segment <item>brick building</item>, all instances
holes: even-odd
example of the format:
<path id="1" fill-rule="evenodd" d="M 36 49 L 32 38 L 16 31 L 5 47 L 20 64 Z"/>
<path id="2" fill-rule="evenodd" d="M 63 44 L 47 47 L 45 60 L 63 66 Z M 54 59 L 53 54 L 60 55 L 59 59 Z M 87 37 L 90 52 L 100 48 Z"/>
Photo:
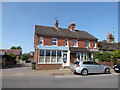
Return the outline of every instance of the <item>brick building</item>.
<path id="1" fill-rule="evenodd" d="M 12 54 L 16 55 L 16 59 L 20 59 L 20 55 L 22 55 L 22 50 L 20 49 L 0 49 L 0 54 L 1 58 L 0 59 L 0 63 L 2 63 L 2 65 L 9 65 L 16 64 L 16 63 L 15 59 L 9 57 L 8 54 Z"/>
<path id="2" fill-rule="evenodd" d="M 68 28 L 69 29 L 59 28 L 58 25 L 58 21 L 56 20 L 54 27 L 51 27 L 39 25 L 35 25 L 34 42 L 35 53 L 34 54 L 34 60 L 36 63 L 36 69 L 50 69 L 64 67 L 70 67 L 72 63 L 76 60 L 92 60 L 93 56 L 93 52 L 99 51 L 98 50 L 98 43 L 97 41 L 98 39 L 87 32 L 85 31 L 76 30 L 75 27 L 76 26 L 75 23 L 71 23 Z"/>

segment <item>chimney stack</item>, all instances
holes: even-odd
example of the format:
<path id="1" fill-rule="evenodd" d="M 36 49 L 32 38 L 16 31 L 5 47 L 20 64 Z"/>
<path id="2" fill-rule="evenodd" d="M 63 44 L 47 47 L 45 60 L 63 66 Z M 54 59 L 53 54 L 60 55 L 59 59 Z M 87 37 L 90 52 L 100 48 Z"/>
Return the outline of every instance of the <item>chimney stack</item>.
<path id="1" fill-rule="evenodd" d="M 71 23 L 70 24 L 68 28 L 69 30 L 74 31 L 75 31 L 75 26 L 77 25 L 73 22 Z"/>
<path id="2" fill-rule="evenodd" d="M 55 28 L 58 29 L 58 23 L 59 25 L 58 21 L 57 19 L 54 25 Z"/>
<path id="3" fill-rule="evenodd" d="M 107 37 L 108 43 L 114 43 L 114 36 L 110 33 L 108 33 Z"/>

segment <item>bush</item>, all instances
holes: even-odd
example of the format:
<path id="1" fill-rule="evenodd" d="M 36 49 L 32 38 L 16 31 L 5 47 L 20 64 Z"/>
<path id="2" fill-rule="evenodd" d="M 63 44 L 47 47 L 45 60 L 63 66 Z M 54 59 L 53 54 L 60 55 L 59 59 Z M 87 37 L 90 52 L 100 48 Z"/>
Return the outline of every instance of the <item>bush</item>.
<path id="1" fill-rule="evenodd" d="M 16 55 L 12 54 L 6 54 L 11 58 L 16 59 Z"/>
<path id="2" fill-rule="evenodd" d="M 19 57 L 23 60 L 28 60 L 28 54 L 24 54 Z"/>

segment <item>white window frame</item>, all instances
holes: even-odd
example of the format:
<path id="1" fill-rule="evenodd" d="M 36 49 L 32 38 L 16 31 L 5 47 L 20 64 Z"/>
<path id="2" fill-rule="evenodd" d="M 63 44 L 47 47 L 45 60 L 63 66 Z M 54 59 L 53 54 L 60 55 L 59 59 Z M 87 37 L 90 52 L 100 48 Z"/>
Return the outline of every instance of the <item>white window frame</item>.
<path id="1" fill-rule="evenodd" d="M 42 37 L 41 36 L 40 39 L 40 43 L 42 41 L 42 44 L 39 45 L 43 45 L 44 41 L 44 38 Z M 41 38 L 43 39 L 41 41 Z"/>
<path id="2" fill-rule="evenodd" d="M 90 41 L 87 41 L 85 43 L 86 48 L 89 48 L 90 46 Z M 86 44 L 88 42 L 89 42 L 89 45 L 87 47 Z"/>
<path id="3" fill-rule="evenodd" d="M 96 48 L 96 41 L 93 41 L 93 48 Z"/>
<path id="4" fill-rule="evenodd" d="M 56 45 L 51 44 L 54 46 L 57 46 L 58 45 L 58 41 L 57 38 L 51 38 L 51 40 L 54 39 L 56 39 L 56 41 L 51 41 L 54 42 L 56 43 Z"/>
<path id="5" fill-rule="evenodd" d="M 40 61 L 39 63 L 40 59 L 39 61 L 40 57 L 39 54 L 40 56 L 40 50 L 39 48 L 38 53 L 38 64 L 62 64 L 63 62 L 62 60 L 62 62 L 58 62 L 57 60 L 58 56 L 57 58 L 57 51 L 59 50 L 56 50 L 56 61 L 55 62 L 51 62 L 52 58 L 51 54 L 52 56 L 52 50 L 50 50 L 50 62 L 45 62 L 46 57 L 45 53 L 46 55 L 46 50 L 45 49 L 41 49 L 44 50 L 44 62 L 41 63 Z M 60 50 L 62 55 L 62 57 L 61 55 L 62 59 L 63 61 L 63 52 L 64 51 Z M 48 49 L 47 48 L 47 50 L 48 50 Z"/>
<path id="6" fill-rule="evenodd" d="M 65 39 L 65 46 L 67 46 L 68 46 L 68 39 Z M 67 45 L 66 45 L 66 41 L 67 41 Z"/>
<path id="7" fill-rule="evenodd" d="M 73 45 L 75 44 L 73 44 L 75 39 L 73 40 L 72 41 L 72 46 L 74 47 L 78 47 L 78 40 L 76 40 L 76 46 Z"/>

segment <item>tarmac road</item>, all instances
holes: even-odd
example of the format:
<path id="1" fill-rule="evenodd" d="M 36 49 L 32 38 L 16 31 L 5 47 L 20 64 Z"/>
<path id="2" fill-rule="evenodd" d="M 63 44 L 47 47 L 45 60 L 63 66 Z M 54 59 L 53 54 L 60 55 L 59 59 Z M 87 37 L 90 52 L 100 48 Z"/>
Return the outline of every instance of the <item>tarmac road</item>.
<path id="1" fill-rule="evenodd" d="M 2 88 L 118 88 L 118 73 L 114 73 L 112 70 L 112 74 L 96 74 L 85 76 L 79 75 L 75 75 L 69 70 L 43 70 L 39 71 L 31 70 L 31 68 L 28 64 L 27 66 L 21 67 L 9 68 L 3 69 L 2 76 Z"/>

